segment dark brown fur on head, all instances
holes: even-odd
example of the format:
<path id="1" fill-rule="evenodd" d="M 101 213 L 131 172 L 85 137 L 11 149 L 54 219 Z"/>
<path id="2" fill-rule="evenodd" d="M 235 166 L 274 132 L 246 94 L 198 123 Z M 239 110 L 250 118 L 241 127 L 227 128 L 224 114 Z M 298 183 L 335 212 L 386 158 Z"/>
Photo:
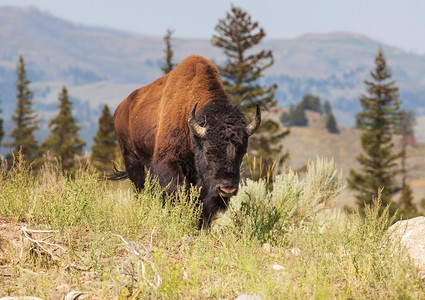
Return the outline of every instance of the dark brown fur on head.
<path id="1" fill-rule="evenodd" d="M 192 137 L 194 145 L 195 166 L 197 173 L 197 185 L 202 187 L 202 200 L 204 208 L 203 215 L 203 221 L 208 224 L 210 220 L 218 212 L 226 209 L 230 197 L 237 192 L 240 179 L 240 167 L 243 157 L 247 151 L 248 139 L 245 117 L 240 111 L 238 107 L 226 102 L 212 102 L 197 113 L 197 120 L 199 124 L 207 129 L 204 137 L 200 138 L 192 133 Z M 232 191 L 227 195 L 223 195 L 223 191 Z"/>

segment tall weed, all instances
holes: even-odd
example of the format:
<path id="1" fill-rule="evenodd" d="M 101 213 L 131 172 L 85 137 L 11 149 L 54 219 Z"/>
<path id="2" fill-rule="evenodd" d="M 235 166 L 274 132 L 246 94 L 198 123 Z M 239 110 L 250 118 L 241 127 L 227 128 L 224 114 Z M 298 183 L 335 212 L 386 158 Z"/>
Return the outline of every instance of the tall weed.
<path id="1" fill-rule="evenodd" d="M 393 243 L 393 247 L 388 247 L 386 230 L 392 221 L 388 207 L 382 208 L 380 197 L 373 199 L 373 204 L 367 206 L 364 217 L 358 210 L 347 216 L 340 214 L 323 214 L 308 226 L 297 227 L 288 237 L 290 246 L 300 249 L 300 255 L 293 257 L 287 262 L 292 270 L 297 274 L 299 282 L 303 282 L 302 294 L 308 298 L 330 298 L 333 294 L 345 299 L 370 299 L 417 298 L 419 294 L 424 295 L 424 284 L 418 275 L 417 270 L 405 256 L 401 248 L 395 251 L 394 247 L 401 247 Z"/>
<path id="2" fill-rule="evenodd" d="M 65 228 L 84 229 L 90 228 L 95 231 L 109 231 L 134 237 L 142 232 L 151 232 L 153 224 L 157 226 L 167 226 L 180 233 L 196 228 L 199 218 L 201 208 L 198 204 L 199 192 L 193 187 L 189 191 L 181 190 L 173 195 L 167 195 L 164 190 L 152 176 L 147 175 L 145 188 L 136 194 L 131 187 L 123 188 L 123 185 L 112 185 L 97 174 L 86 170 L 81 170 L 71 176 L 62 171 L 60 164 L 48 160 L 36 174 L 18 157 L 11 167 L 2 162 L 0 172 L 0 215 L 9 216 L 17 220 L 25 220 L 47 225 L 52 228 L 60 230 Z"/>
<path id="3" fill-rule="evenodd" d="M 21 153 L 19 151 L 13 158 L 12 165 L 8 165 L 7 161 L 1 157 L 0 162 L 0 215 L 2 215 L 10 217 L 17 221 L 23 220 L 26 216 L 30 205 L 31 195 L 31 190 L 35 187 L 34 178 L 35 178 L 31 169 L 24 161 Z"/>
<path id="4" fill-rule="evenodd" d="M 47 164 L 36 173 L 24 165 L 2 168 L 0 174 L 0 215 L 9 219 L 24 220 L 34 229 L 58 229 L 60 233 L 47 239 L 69 250 L 60 254 L 58 264 L 43 265 L 21 259 L 22 247 L 13 246 L 15 241 L 0 231 L 0 257 L 1 267 L 0 294 L 19 296 L 31 295 L 46 298 L 64 298 L 56 291 L 59 286 L 68 285 L 74 290 L 82 290 L 88 299 L 155 299 L 180 298 L 203 299 L 208 298 L 233 299 L 243 294 L 256 295 L 265 299 L 358 299 L 425 298 L 425 286 L 413 264 L 387 244 L 385 232 L 391 221 L 386 207 L 382 211 L 379 199 L 365 209 L 366 217 L 356 213 L 348 216 L 328 210 L 342 185 L 340 177 L 331 161 L 319 160 L 311 166 L 303 179 L 291 171 L 270 181 L 245 181 L 229 210 L 210 231 L 197 231 L 201 207 L 198 203 L 198 191 L 194 189 L 170 195 L 149 175 L 144 189 L 137 193 L 127 182 L 113 183 L 101 181 L 95 173 L 80 171 L 72 177 L 65 175 L 58 164 Z M 72 264 L 91 268 L 86 271 L 73 269 Z M 272 243 L 269 249 L 260 246 L 261 241 Z M 11 229 L 16 230 L 12 221 L 2 224 Z"/>

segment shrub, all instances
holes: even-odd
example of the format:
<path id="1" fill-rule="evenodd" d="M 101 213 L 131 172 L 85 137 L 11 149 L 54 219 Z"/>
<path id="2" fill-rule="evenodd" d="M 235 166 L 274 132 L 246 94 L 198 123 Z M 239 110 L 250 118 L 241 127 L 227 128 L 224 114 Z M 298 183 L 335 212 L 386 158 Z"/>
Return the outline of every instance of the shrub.
<path id="1" fill-rule="evenodd" d="M 228 214 L 231 224 L 234 228 L 235 232 L 262 242 L 270 242 L 274 243 L 294 227 L 308 220 L 321 211 L 332 206 L 335 198 L 343 186 L 341 174 L 337 174 L 333 161 L 318 158 L 316 163 L 309 166 L 306 176 L 302 181 L 295 172 L 290 170 L 284 175 L 277 175 L 270 190 L 265 180 L 260 180 L 255 182 L 248 179 L 241 185 L 238 195 L 232 200 Z"/>

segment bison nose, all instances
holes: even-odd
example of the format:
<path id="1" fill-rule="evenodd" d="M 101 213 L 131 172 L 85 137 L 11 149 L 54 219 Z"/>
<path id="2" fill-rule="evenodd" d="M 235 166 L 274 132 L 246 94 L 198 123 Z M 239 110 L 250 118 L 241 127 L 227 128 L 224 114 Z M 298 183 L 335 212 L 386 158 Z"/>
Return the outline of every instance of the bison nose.
<path id="1" fill-rule="evenodd" d="M 217 185 L 217 190 L 220 196 L 225 197 L 230 197 L 236 195 L 237 191 L 238 191 L 238 187 L 237 187 L 230 185 Z"/>

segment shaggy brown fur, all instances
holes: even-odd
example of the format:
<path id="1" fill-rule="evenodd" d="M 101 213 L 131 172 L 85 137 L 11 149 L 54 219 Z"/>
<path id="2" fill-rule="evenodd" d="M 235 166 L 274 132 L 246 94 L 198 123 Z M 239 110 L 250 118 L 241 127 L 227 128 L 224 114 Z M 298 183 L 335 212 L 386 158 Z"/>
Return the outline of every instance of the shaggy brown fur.
<path id="1" fill-rule="evenodd" d="M 145 86 L 134 91 L 117 107 L 114 116 L 115 133 L 121 148 L 126 171 L 117 174 L 116 178 L 121 179 L 127 176 L 132 180 L 137 188 L 143 188 L 146 168 L 150 169 L 153 174 L 157 176 L 161 185 L 166 186 L 171 182 L 168 192 L 176 191 L 179 185 L 195 184 L 202 188 L 200 199 L 203 203 L 202 223 L 207 227 L 211 218 L 219 211 L 225 209 L 230 196 L 236 193 L 239 182 L 239 170 L 242 158 L 246 151 L 248 138 L 245 119 L 239 108 L 231 104 L 226 94 L 214 64 L 205 58 L 198 56 L 190 56 L 184 60 L 170 73 Z M 197 101 L 198 103 L 196 119 L 199 124 L 207 129 L 204 137 L 200 138 L 192 133 L 188 126 L 188 117 L 192 108 Z"/>

